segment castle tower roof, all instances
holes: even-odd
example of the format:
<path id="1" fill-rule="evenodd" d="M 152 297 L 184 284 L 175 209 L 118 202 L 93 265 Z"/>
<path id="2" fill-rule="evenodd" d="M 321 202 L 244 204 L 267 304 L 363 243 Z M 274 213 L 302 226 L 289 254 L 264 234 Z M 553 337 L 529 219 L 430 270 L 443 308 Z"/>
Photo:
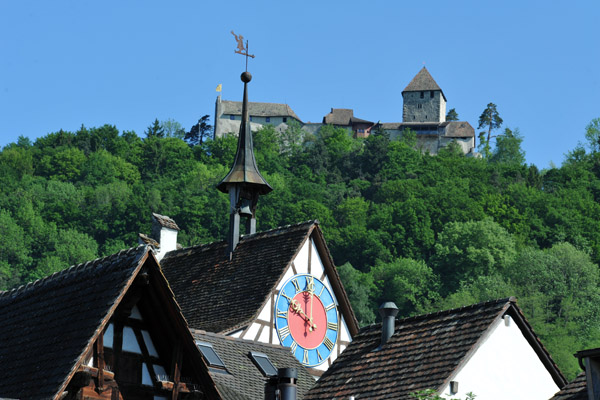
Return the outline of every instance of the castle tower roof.
<path id="1" fill-rule="evenodd" d="M 447 100 L 442 90 L 425 67 L 423 67 L 415 77 L 411 81 L 403 91 L 402 93 L 406 92 L 423 91 L 441 91 L 445 101 Z"/>

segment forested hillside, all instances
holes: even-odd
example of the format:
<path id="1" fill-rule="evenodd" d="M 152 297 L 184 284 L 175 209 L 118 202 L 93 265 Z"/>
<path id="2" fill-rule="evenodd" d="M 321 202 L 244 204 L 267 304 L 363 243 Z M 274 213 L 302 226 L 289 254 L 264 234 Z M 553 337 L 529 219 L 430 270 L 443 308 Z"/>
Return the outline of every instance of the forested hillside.
<path id="1" fill-rule="evenodd" d="M 600 154 L 598 144 L 600 120 L 594 120 L 588 131 L 589 145 L 575 147 L 566 157 L 561 167 L 544 170 L 525 165 L 518 134 L 506 130 L 484 159 L 468 158 L 451 146 L 436 157 L 414 150 L 415 136 L 411 131 L 395 142 L 379 131 L 365 140 L 351 139 L 344 130 L 327 127 L 302 142 L 299 127 L 294 126 L 280 136 L 269 126 L 254 134 L 257 164 L 274 191 L 258 201 L 258 231 L 318 218 L 361 324 L 375 322 L 377 305 L 384 300 L 394 300 L 404 316 L 513 295 L 559 365 L 571 379 L 579 368 L 572 354 L 581 349 L 600 346 Z M 167 137 L 160 131 L 149 129 L 143 140 L 132 132 L 120 132 L 112 125 L 72 132 L 56 131 L 32 142 L 23 136 L 0 151 L 0 290 L 40 278 L 73 264 L 136 245 L 138 232 L 150 233 L 151 211 L 171 216 L 182 229 L 178 240 L 184 246 L 224 239 L 228 225 L 228 198 L 214 187 L 226 175 L 233 160 L 237 139 L 233 136 L 192 145 L 176 137 Z"/>

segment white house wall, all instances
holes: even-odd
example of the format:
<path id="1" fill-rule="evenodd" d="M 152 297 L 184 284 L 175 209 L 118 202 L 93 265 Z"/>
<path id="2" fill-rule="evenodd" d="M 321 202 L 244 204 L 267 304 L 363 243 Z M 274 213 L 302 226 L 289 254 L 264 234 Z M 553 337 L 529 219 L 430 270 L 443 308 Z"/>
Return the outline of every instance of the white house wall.
<path id="1" fill-rule="evenodd" d="M 240 333 L 236 331 L 236 337 L 259 342 L 280 345 L 277 333 L 274 327 L 274 311 L 273 306 L 279 291 L 285 282 L 294 275 L 299 274 L 311 274 L 322 281 L 333 295 L 334 292 L 328 277 L 326 275 L 325 270 L 314 241 L 310 238 L 305 243 L 292 262 L 292 265 L 284 272 L 283 276 L 277 286 L 275 291 L 265 303 L 259 312 L 257 319 L 252 322 L 247 328 Z M 335 346 L 328 361 L 314 368 L 318 370 L 325 371 L 337 357 L 347 346 L 351 339 L 347 325 L 343 316 L 339 312 L 339 317 L 340 323 L 339 328 L 338 341 Z M 338 299 L 335 299 L 336 305 L 339 307 Z"/>
<path id="2" fill-rule="evenodd" d="M 476 395 L 476 399 L 487 400 L 538 400 L 546 400 L 552 397 L 559 389 L 549 373 L 523 335 L 516 323 L 509 317 L 510 322 L 506 327 L 505 320 L 501 319 L 491 328 L 492 332 L 452 380 L 458 382 L 458 393 L 450 395 L 449 385 L 443 389 L 442 394 L 444 398 L 456 398 L 465 399 L 466 393 L 471 392 Z"/>

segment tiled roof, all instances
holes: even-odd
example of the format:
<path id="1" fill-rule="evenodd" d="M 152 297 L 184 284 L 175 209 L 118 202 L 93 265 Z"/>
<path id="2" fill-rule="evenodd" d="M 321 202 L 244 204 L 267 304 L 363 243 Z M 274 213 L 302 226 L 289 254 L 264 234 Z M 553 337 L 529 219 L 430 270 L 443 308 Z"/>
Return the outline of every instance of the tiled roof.
<path id="1" fill-rule="evenodd" d="M 248 102 L 250 116 L 273 117 L 292 117 L 299 121 L 301 121 L 288 104 L 270 103 Z M 224 100 L 221 102 L 222 106 L 222 113 L 229 115 L 242 115 L 242 102 Z"/>
<path id="2" fill-rule="evenodd" d="M 571 382 L 553 396 L 550 400 L 588 400 L 587 391 L 586 377 L 584 372 L 582 372 Z"/>
<path id="3" fill-rule="evenodd" d="M 371 124 L 373 122 L 354 117 L 352 109 L 336 109 L 332 108 L 330 113 L 327 114 L 323 119 L 323 124 L 328 124 L 346 126 L 351 125 L 354 123 L 367 123 Z"/>
<path id="4" fill-rule="evenodd" d="M 110 256 L 74 266 L 45 278 L 10 291 L 0 292 L 0 397 L 11 397 L 25 399 L 50 399 L 60 393 L 76 369 L 86 347 L 101 327 L 102 322 L 116 305 L 117 300 L 128 285 L 147 253 L 147 246 L 139 246 Z"/>
<path id="5" fill-rule="evenodd" d="M 296 368 L 298 375 L 297 386 L 298 400 L 302 399 L 306 393 L 314 384 L 315 380 L 290 352 L 288 348 L 249 341 L 203 331 L 192 331 L 196 340 L 212 344 L 215 351 L 223 361 L 228 373 L 212 371 L 211 375 L 224 399 L 230 400 L 245 399 L 253 399 L 260 400 L 264 399 L 264 386 L 266 379 L 249 357 L 250 351 L 266 354 L 275 368 Z"/>
<path id="6" fill-rule="evenodd" d="M 161 226 L 179 231 L 180 229 L 177 225 L 174 220 L 167 216 L 161 215 L 156 213 L 152 213 L 152 215 Z"/>
<path id="7" fill-rule="evenodd" d="M 477 343 L 495 320 L 511 309 L 511 315 L 523 329 L 530 330 L 529 325 L 521 319 L 522 315 L 516 306 L 514 298 L 510 298 L 478 304 L 457 309 L 397 320 L 394 334 L 382 349 L 374 351 L 380 345 L 381 335 L 381 324 L 372 325 L 361 330 L 346 349 L 309 392 L 305 399 L 347 399 L 350 395 L 358 399 L 409 398 L 410 393 L 423 389 L 439 389 L 457 368 L 461 362 L 475 347 Z M 527 338 L 550 369 L 554 369 L 557 380 L 564 379 L 535 336 Z"/>
<path id="8" fill-rule="evenodd" d="M 449 121 L 441 123 L 441 126 L 445 127 L 445 132 L 444 137 L 474 137 L 475 133 L 474 129 L 468 122 L 460 121 Z"/>
<path id="9" fill-rule="evenodd" d="M 313 220 L 301 224 L 283 227 L 268 231 L 242 236 L 231 261 L 226 254 L 227 242 L 223 241 L 171 251 L 161 260 L 161 267 L 191 328 L 200 329 L 211 332 L 225 333 L 243 326 L 255 316 L 288 265 L 316 225 Z"/>
<path id="10" fill-rule="evenodd" d="M 442 90 L 438 85 L 425 67 L 423 67 L 415 77 L 411 81 L 402 92 L 417 91 L 440 91 Z"/>

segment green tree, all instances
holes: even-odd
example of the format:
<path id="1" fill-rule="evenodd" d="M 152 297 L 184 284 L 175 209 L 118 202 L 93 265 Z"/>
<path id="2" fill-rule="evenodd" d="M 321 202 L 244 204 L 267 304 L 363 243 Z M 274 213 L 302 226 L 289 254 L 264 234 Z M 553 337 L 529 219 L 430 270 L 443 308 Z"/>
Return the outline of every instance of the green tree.
<path id="1" fill-rule="evenodd" d="M 396 259 L 389 263 L 378 263 L 370 272 L 373 278 L 376 288 L 374 299 L 376 305 L 382 304 L 383 302 L 392 301 L 399 307 L 399 316 L 408 316 L 422 312 L 430 307 L 430 305 L 438 299 L 438 279 L 431 269 L 422 261 L 404 258 Z"/>
<path id="2" fill-rule="evenodd" d="M 213 128 L 213 126 L 209 124 L 209 115 L 205 115 L 199 119 L 197 124 L 193 125 L 190 130 L 190 131 L 185 134 L 184 139 L 186 141 L 192 146 L 197 145 L 201 145 L 205 140 L 209 138 Z"/>
<path id="3" fill-rule="evenodd" d="M 459 119 L 458 113 L 456 112 L 455 108 L 453 108 L 449 110 L 446 115 L 446 121 L 458 121 Z"/>
<path id="4" fill-rule="evenodd" d="M 507 231 L 498 224 L 490 219 L 480 221 L 458 222 L 451 222 L 447 224 L 439 235 L 435 247 L 435 253 L 432 259 L 432 264 L 436 273 L 440 275 L 443 295 L 456 291 L 460 286 L 460 282 L 469 282 L 482 275 L 492 275 L 496 273 L 502 273 L 514 259 L 517 253 L 514 239 Z"/>
<path id="5" fill-rule="evenodd" d="M 586 127 L 586 131 L 585 135 L 587 142 L 588 146 L 593 153 L 596 153 L 600 151 L 600 118 L 594 118 Z"/>
<path id="6" fill-rule="evenodd" d="M 521 136 L 518 128 L 513 131 L 509 128 L 505 128 L 504 133 L 496 137 L 496 145 L 490 159 L 490 162 L 514 164 L 521 165 L 525 163 L 525 152 L 522 150 L 521 145 L 523 141 L 523 137 Z"/>
<path id="7" fill-rule="evenodd" d="M 157 118 L 156 118 L 154 122 L 149 126 L 148 127 L 144 133 L 146 134 L 146 138 L 164 138 L 165 136 L 165 132 Z"/>
<path id="8" fill-rule="evenodd" d="M 487 137 L 483 131 L 479 135 L 480 143 L 479 147 L 486 157 L 489 157 L 490 153 L 491 146 L 490 145 L 492 137 L 492 131 L 501 127 L 503 121 L 499 114 L 497 110 L 497 106 L 493 103 L 489 103 L 486 108 L 482 113 L 479 118 L 478 129 L 487 128 Z"/>
<path id="9" fill-rule="evenodd" d="M 354 312 L 360 325 L 362 326 L 371 324 L 375 322 L 376 316 L 374 311 L 378 306 L 372 302 L 373 292 L 377 289 L 374 284 L 372 275 L 368 273 L 364 273 L 354 269 L 350 263 L 345 263 L 337 268 L 341 280 L 348 295 Z"/>
<path id="10" fill-rule="evenodd" d="M 184 139 L 186 134 L 185 130 L 182 125 L 178 122 L 172 119 L 168 119 L 160 122 L 160 124 L 165 133 L 165 137 L 172 137 L 180 139 Z"/>

